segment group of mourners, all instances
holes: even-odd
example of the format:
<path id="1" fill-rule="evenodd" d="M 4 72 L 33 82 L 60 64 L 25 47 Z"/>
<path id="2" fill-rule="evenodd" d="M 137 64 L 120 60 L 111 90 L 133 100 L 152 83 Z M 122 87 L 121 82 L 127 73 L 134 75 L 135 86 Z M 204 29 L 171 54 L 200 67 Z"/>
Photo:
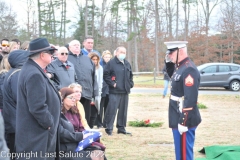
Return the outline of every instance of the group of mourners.
<path id="1" fill-rule="evenodd" d="M 100 55 L 99 51 L 93 50 L 94 39 L 90 35 L 84 39 L 83 44 L 85 48 L 81 49 L 81 43 L 77 40 L 73 40 L 65 46 L 59 47 L 50 44 L 46 38 L 38 38 L 31 41 L 25 50 L 21 49 L 14 50 L 7 54 L 2 54 L 0 77 L 3 82 L 1 85 L 1 100 L 0 107 L 4 122 L 5 129 L 0 131 L 5 133 L 4 134 L 8 150 L 3 147 L 5 142 L 0 140 L 0 148 L 1 152 L 0 159 L 64 159 L 68 160 L 85 159 L 101 160 L 106 159 L 105 151 L 106 147 L 101 139 L 102 134 L 99 129 L 104 128 L 107 135 L 112 136 L 113 125 L 117 110 L 119 110 L 117 122 L 118 134 L 131 134 L 125 130 L 126 124 L 128 100 L 128 95 L 133 84 L 133 77 L 130 64 L 125 59 L 127 50 L 123 47 L 118 47 L 115 51 L 114 56 L 107 50 Z M 98 129 L 93 129 L 96 125 Z"/>

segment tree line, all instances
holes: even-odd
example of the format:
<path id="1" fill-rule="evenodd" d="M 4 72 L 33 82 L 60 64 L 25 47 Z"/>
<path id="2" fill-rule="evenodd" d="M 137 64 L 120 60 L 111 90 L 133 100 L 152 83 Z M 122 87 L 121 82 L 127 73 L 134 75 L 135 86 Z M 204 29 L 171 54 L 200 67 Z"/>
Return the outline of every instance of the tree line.
<path id="1" fill-rule="evenodd" d="M 95 40 L 94 48 L 100 52 L 105 50 L 109 50 L 113 53 L 117 46 L 122 45 L 127 48 L 127 58 L 132 65 L 134 71 L 152 71 L 154 67 L 158 71 L 162 69 L 166 50 L 165 41 L 180 40 L 185 40 L 189 42 L 188 47 L 188 53 L 191 59 L 198 65 L 209 62 L 221 62 L 240 63 L 240 5 L 240 1 L 236 0 L 101 0 L 101 4 L 95 0 L 71 0 L 71 4 L 66 0 L 21 0 L 26 17 L 24 17 L 24 26 L 20 26 L 16 13 L 6 2 L 0 0 L 0 36 L 3 38 L 18 38 L 22 41 L 29 40 L 39 37 L 46 37 L 50 43 L 64 45 L 73 39 L 78 39 L 81 43 L 86 35 L 92 35 Z M 209 30 L 214 30 L 216 34 L 210 34 Z M 70 12 L 74 12 L 74 17 L 69 16 Z M 217 12 L 217 16 L 213 17 L 213 12 Z M 72 33 L 67 34 L 71 28 Z M 213 21 L 218 22 L 212 25 Z"/>

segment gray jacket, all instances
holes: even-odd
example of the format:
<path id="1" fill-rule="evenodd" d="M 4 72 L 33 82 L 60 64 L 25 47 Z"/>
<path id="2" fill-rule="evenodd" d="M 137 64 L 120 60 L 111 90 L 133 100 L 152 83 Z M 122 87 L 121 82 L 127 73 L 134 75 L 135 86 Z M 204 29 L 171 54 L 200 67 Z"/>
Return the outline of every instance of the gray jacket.
<path id="1" fill-rule="evenodd" d="M 69 51 L 68 61 L 69 61 L 74 64 L 75 70 L 77 76 L 78 82 L 82 87 L 82 97 L 86 98 L 86 99 L 90 100 L 95 97 L 97 93 L 94 93 L 94 88 L 97 88 L 97 84 L 95 76 L 95 66 L 91 59 L 85 55 L 82 54 L 82 53 L 78 55 L 78 56 L 70 52 Z"/>
<path id="2" fill-rule="evenodd" d="M 48 73 L 51 73 L 52 75 L 51 81 L 52 80 L 53 80 L 55 87 L 59 90 L 64 87 L 68 87 L 71 83 L 73 83 L 77 82 L 77 77 L 76 77 L 74 65 L 69 61 L 66 62 L 66 65 L 65 65 L 58 59 L 56 59 L 48 65 L 46 69 Z"/>
<path id="3" fill-rule="evenodd" d="M 8 148 L 6 144 L 6 142 L 4 136 L 4 124 L 1 112 L 0 113 L 0 152 L 1 152 L 0 156 L 0 160 L 9 160 L 9 157 L 7 157 L 8 152 L 9 154 Z"/>

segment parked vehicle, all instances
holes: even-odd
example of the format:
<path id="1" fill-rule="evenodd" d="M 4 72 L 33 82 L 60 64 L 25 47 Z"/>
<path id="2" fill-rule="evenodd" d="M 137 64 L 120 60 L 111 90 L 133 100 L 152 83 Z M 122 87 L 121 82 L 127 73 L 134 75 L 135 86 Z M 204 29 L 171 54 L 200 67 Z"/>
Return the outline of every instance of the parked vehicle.
<path id="1" fill-rule="evenodd" d="M 240 89 L 240 65 L 232 63 L 207 63 L 197 67 L 200 73 L 201 78 L 200 83 L 200 87 L 224 87 L 225 89 L 229 89 L 233 91 L 239 91 Z"/>

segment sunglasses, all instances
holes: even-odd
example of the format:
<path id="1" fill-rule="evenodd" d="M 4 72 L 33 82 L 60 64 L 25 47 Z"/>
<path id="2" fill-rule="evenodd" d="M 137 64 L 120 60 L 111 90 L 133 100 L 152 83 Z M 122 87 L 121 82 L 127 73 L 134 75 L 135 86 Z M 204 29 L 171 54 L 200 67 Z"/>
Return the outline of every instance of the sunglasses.
<path id="1" fill-rule="evenodd" d="M 9 44 L 2 44 L 3 47 L 7 47 L 5 46 L 9 47 Z"/>
<path id="2" fill-rule="evenodd" d="M 53 58 L 54 58 L 53 52 L 51 51 L 44 51 L 44 53 L 46 53 L 50 55 L 52 59 Z"/>
<path id="3" fill-rule="evenodd" d="M 67 53 L 62 53 L 61 52 L 62 57 L 64 54 L 67 55 L 69 54 Z"/>
<path id="4" fill-rule="evenodd" d="M 68 99 L 74 100 L 76 99 L 72 96 L 67 96 Z"/>

